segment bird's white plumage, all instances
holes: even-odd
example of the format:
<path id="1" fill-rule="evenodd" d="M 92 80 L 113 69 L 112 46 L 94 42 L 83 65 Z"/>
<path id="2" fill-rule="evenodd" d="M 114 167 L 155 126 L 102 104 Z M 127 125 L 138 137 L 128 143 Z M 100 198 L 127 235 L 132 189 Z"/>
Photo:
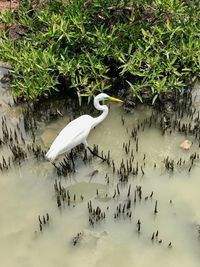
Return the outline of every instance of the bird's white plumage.
<path id="1" fill-rule="evenodd" d="M 63 153 L 68 151 L 74 147 L 82 143 L 86 142 L 86 139 L 92 127 L 94 118 L 88 115 L 83 115 L 70 122 L 59 134 L 54 141 L 46 155 L 47 159 L 53 160 L 59 155 Z"/>
<path id="2" fill-rule="evenodd" d="M 46 158 L 52 161 L 59 155 L 64 153 L 70 150 L 74 147 L 82 143 L 87 146 L 87 142 L 86 140 L 90 132 L 90 130 L 100 123 L 105 119 L 108 114 L 108 107 L 105 105 L 100 105 L 99 102 L 103 100 L 107 100 L 110 99 L 114 101 L 120 102 L 124 102 L 118 99 L 114 98 L 113 98 L 104 93 L 101 93 L 94 98 L 94 105 L 97 110 L 103 111 L 101 115 L 95 118 L 92 117 L 88 115 L 83 115 L 72 121 L 61 131 L 52 144 L 50 148 L 46 154 Z"/>

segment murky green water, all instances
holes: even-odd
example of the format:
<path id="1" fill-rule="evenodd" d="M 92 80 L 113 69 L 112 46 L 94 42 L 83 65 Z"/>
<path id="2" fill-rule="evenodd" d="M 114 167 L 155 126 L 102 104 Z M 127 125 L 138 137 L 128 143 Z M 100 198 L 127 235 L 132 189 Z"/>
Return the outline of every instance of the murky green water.
<path id="1" fill-rule="evenodd" d="M 114 160 L 116 170 L 113 174 L 113 167 L 94 157 L 89 163 L 85 163 L 80 159 L 75 160 L 76 173 L 66 177 L 58 177 L 54 166 L 41 158 L 37 160 L 32 154 L 28 154 L 27 158 L 20 166 L 16 164 L 0 173 L 0 252 L 1 266 L 8 267 L 35 266 L 39 267 L 70 266 L 96 266 L 138 266 L 142 267 L 151 266 L 186 266 L 194 267 L 199 266 L 200 258 L 200 247 L 198 229 L 200 222 L 200 180 L 199 173 L 200 167 L 199 160 L 195 160 L 192 170 L 188 173 L 190 154 L 199 153 L 198 141 L 191 134 L 188 138 L 194 143 L 189 151 L 182 150 L 179 146 L 186 138 L 182 133 L 175 131 L 167 132 L 163 136 L 161 128 L 152 123 L 151 127 L 146 126 L 143 132 L 142 125 L 138 131 L 138 152 L 136 152 L 136 141 L 131 136 L 131 131 L 152 114 L 151 108 L 140 106 L 131 113 L 125 113 L 119 105 L 113 104 L 105 121 L 91 132 L 88 141 L 91 145 L 98 144 L 99 150 L 103 150 L 105 154 L 110 150 L 111 161 Z M 36 143 L 41 145 L 43 149 L 47 149 L 54 137 L 68 122 L 70 114 L 66 111 L 52 122 L 39 121 L 36 133 Z M 1 100 L 2 105 L 0 119 L 6 115 L 8 128 L 16 129 L 18 124 L 26 143 L 31 143 L 31 134 L 24 131 L 21 112 L 22 107 L 10 107 L 7 103 L 8 98 L 2 95 Z M 135 169 L 138 161 L 138 175 L 129 175 L 128 182 L 120 183 L 117 171 L 120 167 L 121 162 L 131 158 L 131 150 L 133 150 L 132 163 Z M 55 180 L 68 190 L 71 197 L 69 207 L 67 201 L 61 201 L 61 207 L 57 208 L 57 199 L 54 187 Z M 89 221 L 88 203 L 91 199 L 93 209 L 100 208 L 105 217 L 91 225 Z M 173 172 L 166 169 L 163 161 L 167 156 L 176 162 L 181 158 L 187 162 L 182 166 L 176 165 Z M 1 145 L 0 150 L 0 163 L 2 155 L 7 159 L 12 153 L 7 145 Z M 42 223 L 42 231 L 40 231 L 38 216 L 42 219 L 48 213 L 50 218 L 47 224 Z M 81 231 L 81 237 L 74 247 L 72 240 Z M 127 155 L 122 143 L 128 144 L 130 139 L 130 151 Z M 200 108 L 197 96 L 195 101 L 196 109 Z M 130 198 L 132 207 L 126 209 Z M 131 184 L 130 197 L 126 195 Z M 121 212 L 117 212 L 117 207 L 121 204 Z M 142 192 L 135 191 L 140 185 Z M 140 231 L 138 231 L 138 220 L 140 220 Z M 157 200 L 157 213 L 154 212 Z M 121 116 L 123 116 L 124 126 L 122 122 Z M 194 94 L 199 94 L 197 89 Z M 125 203 L 124 214 L 122 211 Z M 74 202 L 74 193 L 76 197 Z"/>

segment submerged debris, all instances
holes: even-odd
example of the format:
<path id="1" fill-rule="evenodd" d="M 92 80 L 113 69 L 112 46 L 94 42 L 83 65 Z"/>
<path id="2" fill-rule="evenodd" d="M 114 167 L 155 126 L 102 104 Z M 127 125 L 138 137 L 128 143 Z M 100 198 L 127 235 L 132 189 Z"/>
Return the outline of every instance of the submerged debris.
<path id="1" fill-rule="evenodd" d="M 77 234 L 72 240 L 73 245 L 76 246 L 78 243 L 78 241 L 79 243 L 82 237 L 82 233 L 80 232 L 78 233 Z"/>

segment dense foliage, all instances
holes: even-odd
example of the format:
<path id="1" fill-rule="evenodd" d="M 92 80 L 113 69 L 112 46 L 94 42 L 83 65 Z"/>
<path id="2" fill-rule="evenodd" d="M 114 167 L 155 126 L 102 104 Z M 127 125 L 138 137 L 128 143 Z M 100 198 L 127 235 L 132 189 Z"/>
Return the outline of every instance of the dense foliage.
<path id="1" fill-rule="evenodd" d="M 44 1 L 21 1 L 20 7 L 16 13 L 9 12 L 1 15 L 1 20 L 5 25 L 5 31 L 1 32 L 0 53 L 1 60 L 12 63 L 14 79 L 11 85 L 16 96 L 26 99 L 37 99 L 43 96 L 47 96 L 55 90 L 63 90 L 67 94 L 72 90 L 76 92 L 80 100 L 82 96 L 90 97 L 95 93 L 112 89 L 122 89 L 129 90 L 142 101 L 144 91 L 150 95 L 153 103 L 161 92 L 167 92 L 185 87 L 188 83 L 195 80 L 199 73 L 200 67 L 200 4 L 199 0 L 115 0 L 74 0 L 70 1 L 54 0 Z"/>

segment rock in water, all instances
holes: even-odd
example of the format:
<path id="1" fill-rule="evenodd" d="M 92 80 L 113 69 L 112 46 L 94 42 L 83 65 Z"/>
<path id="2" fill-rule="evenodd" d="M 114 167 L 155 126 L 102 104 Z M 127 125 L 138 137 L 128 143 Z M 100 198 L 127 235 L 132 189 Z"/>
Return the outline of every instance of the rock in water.
<path id="1" fill-rule="evenodd" d="M 189 140 L 184 140 L 180 145 L 181 148 L 187 150 L 189 150 L 192 145 L 192 142 Z"/>

